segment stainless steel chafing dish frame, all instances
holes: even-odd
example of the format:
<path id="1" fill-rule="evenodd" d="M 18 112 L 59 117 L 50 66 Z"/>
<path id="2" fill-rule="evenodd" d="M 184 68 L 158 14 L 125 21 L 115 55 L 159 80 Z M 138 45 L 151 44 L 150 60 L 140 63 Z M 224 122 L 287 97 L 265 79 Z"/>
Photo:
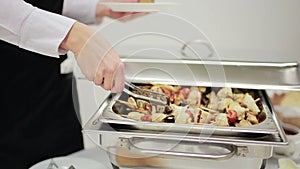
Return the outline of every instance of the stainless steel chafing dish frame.
<path id="1" fill-rule="evenodd" d="M 226 87 L 250 89 L 254 89 L 258 91 L 262 99 L 262 103 L 267 115 L 274 123 L 275 127 L 270 130 L 265 130 L 259 127 L 264 125 L 263 123 L 249 128 L 229 127 L 225 127 L 213 126 L 215 132 L 209 132 L 200 133 L 199 129 L 192 132 L 186 132 L 186 125 L 176 124 L 176 129 L 183 130 L 179 132 L 175 130 L 148 129 L 146 130 L 140 126 L 148 125 L 161 127 L 162 126 L 171 124 L 141 122 L 126 120 L 116 115 L 111 109 L 115 99 L 119 98 L 119 95 L 110 94 L 100 106 L 96 113 L 91 118 L 84 127 L 83 131 L 89 135 L 94 134 L 99 137 L 97 144 L 106 148 L 111 157 L 112 162 L 116 165 L 119 163 L 114 159 L 116 154 L 111 149 L 125 148 L 126 150 L 133 151 L 138 154 L 156 154 L 160 157 L 172 158 L 180 156 L 190 159 L 200 159 L 221 160 L 230 159 L 233 157 L 249 157 L 267 159 L 271 157 L 273 146 L 284 146 L 288 144 L 286 137 L 266 93 L 265 89 L 300 90 L 299 68 L 298 63 L 265 63 L 243 62 L 228 62 L 224 61 L 220 62 L 208 61 L 180 60 L 160 60 L 138 59 L 123 59 L 126 69 L 127 78 L 133 82 L 140 83 L 151 82 L 165 84 L 177 84 L 171 79 L 167 79 L 163 77 L 155 77 L 157 75 L 146 72 L 146 76 L 136 76 L 135 72 L 146 67 L 155 67 L 173 70 L 178 68 L 183 62 L 194 74 L 196 83 L 187 81 L 189 80 L 179 81 L 180 85 L 190 85 L 219 87 L 223 87 L 224 83 L 211 83 L 207 82 L 208 76 L 205 76 L 201 70 L 205 69 L 207 65 L 213 68 L 222 66 L 227 78 Z M 134 144 L 150 140 L 155 142 L 165 141 L 170 142 L 174 141 L 192 143 L 190 144 L 198 143 L 211 144 L 222 147 L 231 152 L 219 155 L 206 154 L 202 154 L 191 152 L 168 152 L 138 147 Z M 255 69 L 254 75 L 250 73 L 246 78 L 239 74 Z M 264 80 L 265 75 L 271 78 L 278 78 L 274 81 L 268 81 L 268 78 Z M 188 129 L 191 130 L 191 126 L 202 127 L 197 125 L 188 125 Z M 288 75 L 292 80 L 281 75 Z M 207 131 L 212 131 L 206 127 Z M 233 72 L 237 74 L 229 74 Z"/>
<path id="2" fill-rule="evenodd" d="M 261 128 L 257 129 L 255 125 L 251 127 L 236 127 L 210 126 L 182 124 L 157 123 L 136 121 L 123 118 L 114 113 L 111 109 L 112 106 L 115 102 L 116 97 L 111 94 L 105 100 L 101 105 L 98 110 L 85 126 L 83 130 L 92 131 L 99 131 L 103 124 L 112 129 L 116 131 L 123 131 L 137 133 L 152 133 L 156 134 L 158 133 L 162 133 L 166 134 L 171 133 L 181 134 L 183 137 L 196 135 L 197 137 L 201 136 L 206 138 L 208 136 L 214 136 L 213 142 L 217 142 L 230 143 L 234 140 L 245 143 L 265 145 L 270 145 L 271 143 L 275 146 L 280 146 L 285 145 L 288 143 L 283 130 L 278 121 L 271 104 L 267 104 L 268 102 L 264 105 L 266 109 L 269 109 L 271 114 L 270 119 L 274 120 L 274 124 L 276 125 L 276 131 L 271 130 L 271 132 L 267 130 L 265 131 Z M 261 91 L 264 95 L 266 97 L 265 91 Z M 195 129 L 194 133 L 191 128 Z M 169 129 L 174 127 L 175 125 L 175 129 Z M 208 138 L 209 141 L 212 138 Z"/>
<path id="3" fill-rule="evenodd" d="M 115 157 L 118 156 L 118 149 L 125 149 L 126 152 L 135 153 L 134 158 L 145 157 L 145 156 L 149 157 L 156 156 L 159 158 L 171 160 L 178 160 L 178 158 L 189 160 L 209 160 L 218 161 L 229 160 L 234 157 L 243 159 L 244 157 L 258 159 L 267 159 L 271 157 L 273 152 L 273 146 L 283 146 L 288 144 L 286 138 L 281 129 L 275 134 L 269 134 L 262 136 L 253 136 L 249 135 L 249 137 L 230 136 L 206 135 L 191 133 L 186 133 L 180 134 L 180 132 L 140 130 L 132 130 L 121 125 L 112 125 L 103 121 L 103 118 L 102 114 L 112 101 L 113 96 L 109 96 L 101 105 L 96 113 L 84 127 L 84 132 L 88 134 L 88 135 L 93 134 L 98 136 L 98 140 L 97 144 L 106 149 L 110 157 L 112 164 L 117 168 L 116 166 L 122 166 Z M 225 150 L 220 154 L 216 154 L 212 151 L 208 151 L 204 153 L 197 152 L 175 151 L 164 151 L 162 150 L 136 146 L 139 142 L 150 142 L 148 141 L 155 143 L 174 142 L 178 143 L 179 147 L 184 143 L 184 144 L 192 146 L 214 146 Z M 159 166 L 151 166 L 156 168 Z M 135 167 L 141 167 L 140 165 Z"/>

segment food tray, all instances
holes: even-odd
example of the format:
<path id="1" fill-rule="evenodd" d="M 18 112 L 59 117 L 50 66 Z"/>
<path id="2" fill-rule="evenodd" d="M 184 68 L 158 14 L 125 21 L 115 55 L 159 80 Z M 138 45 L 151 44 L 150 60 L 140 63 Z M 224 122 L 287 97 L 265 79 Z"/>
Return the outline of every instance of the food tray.
<path id="1" fill-rule="evenodd" d="M 120 98 L 121 94 L 112 95 L 106 99 L 106 104 L 101 105 L 105 107 L 99 108 L 103 110 L 100 116 L 100 120 L 104 123 L 108 124 L 115 128 L 131 130 L 138 130 L 145 131 L 143 130 L 151 131 L 168 132 L 172 132 L 204 134 L 214 135 L 239 136 L 243 135 L 248 136 L 249 134 L 256 135 L 276 135 L 280 131 L 278 123 L 276 116 L 270 107 L 269 100 L 265 91 L 263 90 L 250 90 L 254 93 L 261 98 L 262 106 L 266 115 L 266 119 L 260 123 L 252 126 L 246 127 L 230 127 L 224 126 L 204 125 L 200 125 L 167 123 L 147 122 L 141 121 L 137 121 L 122 117 L 118 115 L 114 112 L 112 108 L 116 101 Z"/>

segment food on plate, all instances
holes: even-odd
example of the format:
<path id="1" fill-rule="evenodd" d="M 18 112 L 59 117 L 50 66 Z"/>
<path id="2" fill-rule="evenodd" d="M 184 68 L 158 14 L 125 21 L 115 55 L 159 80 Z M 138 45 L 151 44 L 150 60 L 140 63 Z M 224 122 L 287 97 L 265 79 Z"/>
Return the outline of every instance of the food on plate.
<path id="1" fill-rule="evenodd" d="M 276 112 L 280 121 L 299 127 L 300 127 L 300 118 L 299 114 L 300 110 L 300 91 L 287 91 L 289 92 L 277 93 L 275 92 L 271 97 L 270 95 L 270 99 L 272 103 L 275 107 Z"/>
<path id="2" fill-rule="evenodd" d="M 300 108 L 300 91 L 288 91 L 290 92 L 281 93 L 281 94 L 275 93 L 270 98 L 273 105 L 283 106 L 287 107 L 291 107 Z"/>
<path id="3" fill-rule="evenodd" d="M 142 3 L 154 3 L 156 1 L 154 0 L 140 0 L 137 2 Z"/>
<path id="4" fill-rule="evenodd" d="M 293 91 L 286 93 L 283 97 L 279 104 L 279 105 L 289 107 L 293 107 L 300 108 L 300 92 L 298 91 Z"/>
<path id="5" fill-rule="evenodd" d="M 220 88 L 199 87 L 193 86 L 192 87 L 186 86 L 175 86 L 159 84 L 154 84 L 144 84 L 136 85 L 141 88 L 166 94 L 170 97 L 170 105 L 162 105 L 152 104 L 148 101 L 134 98 L 133 96 L 128 96 L 122 95 L 119 100 L 117 100 L 113 107 L 114 112 L 129 119 L 140 121 L 149 122 L 177 123 L 182 124 L 193 124 L 198 125 L 209 124 L 219 126 L 246 127 L 258 124 L 264 120 L 265 120 L 266 116 L 259 97 L 252 92 L 247 90 L 233 89 L 228 87 Z M 133 90 L 132 92 L 138 94 L 143 94 Z"/>

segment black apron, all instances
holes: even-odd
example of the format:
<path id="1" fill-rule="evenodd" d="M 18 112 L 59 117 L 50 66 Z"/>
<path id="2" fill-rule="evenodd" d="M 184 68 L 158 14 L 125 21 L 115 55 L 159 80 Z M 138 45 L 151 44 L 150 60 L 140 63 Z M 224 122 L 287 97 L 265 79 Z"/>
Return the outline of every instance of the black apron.
<path id="1" fill-rule="evenodd" d="M 0 40 L 0 48 L 1 56 L 0 63 L 1 77 L 0 128 L 0 168 L 19 169 L 26 169 L 38 162 L 52 157 L 63 156 L 82 149 L 83 145 L 81 130 L 81 126 L 74 109 L 72 93 L 72 75 L 60 75 L 60 63 L 67 57 L 63 56 L 59 59 L 41 55 L 20 48 Z M 42 9 L 60 14 L 62 9 L 63 0 L 28 0 L 26 1 Z M 74 90 L 76 95 L 76 87 L 73 83 Z"/>

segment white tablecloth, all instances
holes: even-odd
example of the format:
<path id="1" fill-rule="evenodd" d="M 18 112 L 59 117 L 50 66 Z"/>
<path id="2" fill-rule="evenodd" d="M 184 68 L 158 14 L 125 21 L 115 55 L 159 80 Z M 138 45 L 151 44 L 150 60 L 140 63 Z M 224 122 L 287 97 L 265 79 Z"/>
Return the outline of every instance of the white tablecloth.
<path id="1" fill-rule="evenodd" d="M 79 151 L 75 153 L 70 155 L 70 156 L 81 157 L 90 159 L 95 160 L 101 163 L 107 167 L 107 169 L 112 169 L 112 167 L 109 158 L 107 154 L 104 149 L 98 148 L 93 148 L 91 149 Z M 265 169 L 278 169 L 278 159 L 276 158 L 271 158 L 267 160 L 267 165 Z M 295 159 L 297 160 L 293 160 L 298 164 L 300 164 L 300 159 Z M 123 169 L 125 169 L 124 167 Z"/>

